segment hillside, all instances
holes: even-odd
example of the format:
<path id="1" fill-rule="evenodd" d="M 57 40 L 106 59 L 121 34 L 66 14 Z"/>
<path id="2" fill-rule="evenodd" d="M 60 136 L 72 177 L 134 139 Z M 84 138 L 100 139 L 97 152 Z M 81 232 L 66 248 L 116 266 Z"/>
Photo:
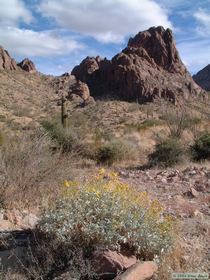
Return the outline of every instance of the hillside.
<path id="1" fill-rule="evenodd" d="M 0 70 L 0 126 L 1 130 L 7 131 L 9 130 L 18 131 L 22 129 L 27 130 L 31 130 L 38 126 L 39 122 L 44 119 L 57 110 L 56 102 L 57 96 L 44 75 L 38 74 L 33 74 L 19 70 L 13 72 L 6 70 Z"/>

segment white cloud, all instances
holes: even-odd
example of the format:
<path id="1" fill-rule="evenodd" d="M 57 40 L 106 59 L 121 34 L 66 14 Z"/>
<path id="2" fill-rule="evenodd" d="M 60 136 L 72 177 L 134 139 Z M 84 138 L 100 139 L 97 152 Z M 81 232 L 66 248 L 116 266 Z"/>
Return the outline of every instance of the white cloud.
<path id="1" fill-rule="evenodd" d="M 17 22 L 21 20 L 22 21 L 26 23 L 30 23 L 32 19 L 33 18 L 31 13 L 25 6 L 22 0 L 0 0 L 0 25 L 5 25 L 3 26 L 12 25 L 12 26 L 17 24 Z"/>
<path id="2" fill-rule="evenodd" d="M 30 30 L 25 29 L 21 29 L 14 27 L 0 27 L 0 42 L 3 46 L 5 48 L 13 54 L 11 55 L 18 55 L 31 57 L 34 56 L 40 56 L 45 57 L 53 55 L 59 55 L 68 54 L 75 51 L 83 48 L 84 46 L 80 44 L 76 41 L 70 38 L 66 37 L 59 37 L 56 31 L 47 31 L 37 32 Z"/>
<path id="3" fill-rule="evenodd" d="M 199 9 L 198 11 L 194 13 L 194 16 L 195 18 L 199 24 L 197 28 L 198 33 L 203 36 L 209 36 L 210 34 L 210 16 L 209 12 L 206 11 L 202 9 Z"/>
<path id="4" fill-rule="evenodd" d="M 53 18 L 61 26 L 67 28 L 72 31 L 85 35 L 91 36 L 100 41 L 108 43 L 112 42 L 117 43 L 122 42 L 126 35 L 138 33 L 137 32 L 148 28 L 155 25 L 162 25 L 165 27 L 171 27 L 172 25 L 168 19 L 166 11 L 158 4 L 153 0 L 85 0 L 42 0 L 39 6 L 39 10 L 44 16 Z"/>
<path id="5" fill-rule="evenodd" d="M 22 29 L 18 27 L 20 22 L 29 23 L 33 20 L 33 16 L 22 0 L 0 0 L 0 44 L 6 49 L 11 52 L 12 55 L 17 56 L 27 56 L 31 57 L 35 56 L 48 57 L 54 55 L 63 55 L 64 53 L 68 54 L 77 50 L 83 48 L 83 45 L 78 43 L 77 40 L 70 37 L 64 36 L 59 36 L 59 34 L 56 30 L 46 31 L 35 31 L 28 29 Z"/>

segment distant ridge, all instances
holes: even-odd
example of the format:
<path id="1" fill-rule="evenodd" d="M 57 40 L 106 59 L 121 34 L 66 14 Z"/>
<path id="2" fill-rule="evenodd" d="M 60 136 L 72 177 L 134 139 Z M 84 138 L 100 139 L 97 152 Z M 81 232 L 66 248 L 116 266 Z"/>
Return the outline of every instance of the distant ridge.
<path id="1" fill-rule="evenodd" d="M 210 91 L 210 64 L 208 65 L 201 70 L 195 75 L 193 77 L 194 81 L 201 87 L 205 90 Z"/>
<path id="2" fill-rule="evenodd" d="M 24 60 L 17 64 L 17 63 L 14 58 L 11 57 L 7 50 L 5 50 L 1 45 L 0 48 L 0 69 L 3 70 L 14 71 L 20 69 L 21 69 L 28 72 L 33 73 L 37 72 L 37 71 L 33 62 L 27 58 L 24 59 Z"/>

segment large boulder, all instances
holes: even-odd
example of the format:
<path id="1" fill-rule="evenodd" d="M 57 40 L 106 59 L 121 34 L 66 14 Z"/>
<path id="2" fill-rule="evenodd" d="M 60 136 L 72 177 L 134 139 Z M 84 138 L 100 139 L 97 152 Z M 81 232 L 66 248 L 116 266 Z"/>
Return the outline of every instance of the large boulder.
<path id="1" fill-rule="evenodd" d="M 193 76 L 194 81 L 201 87 L 205 90 L 210 91 L 210 64 L 208 65 L 197 73 L 197 74 Z"/>
<path id="2" fill-rule="evenodd" d="M 27 58 L 26 58 L 19 63 L 17 65 L 23 70 L 30 73 L 36 73 L 37 71 L 35 66 L 33 62 Z"/>
<path id="3" fill-rule="evenodd" d="M 97 274 L 104 275 L 116 276 L 118 273 L 124 271 L 133 265 L 137 263 L 137 259 L 135 256 L 128 252 L 119 252 L 115 251 L 108 250 L 104 251 L 95 252 L 93 257 L 92 264 Z"/>
<path id="4" fill-rule="evenodd" d="M 114 279 L 117 280 L 148 280 L 153 279 L 154 274 L 157 272 L 158 268 L 156 264 L 152 261 L 148 261 L 141 263 L 142 262 L 137 263 L 131 267 L 125 272 L 116 278 Z"/>
<path id="5" fill-rule="evenodd" d="M 111 61 L 104 59 L 87 57 L 80 65 L 75 67 L 72 71 L 76 78 L 88 84 L 92 96 L 105 96 L 116 97 L 125 100 L 133 100 L 141 102 L 153 101 L 157 97 L 168 99 L 175 103 L 179 97 L 187 99 L 190 96 L 194 97 L 200 95 L 206 96 L 206 94 L 193 80 L 179 56 L 171 30 L 160 27 L 153 27 L 148 30 L 138 33 L 135 37 L 130 39 L 126 48 L 120 53 L 113 57 Z"/>
<path id="6" fill-rule="evenodd" d="M 0 45 L 0 69 L 3 70 L 17 70 L 18 68 L 18 67 L 15 60 L 12 58 L 11 57 L 7 51 L 2 47 Z"/>

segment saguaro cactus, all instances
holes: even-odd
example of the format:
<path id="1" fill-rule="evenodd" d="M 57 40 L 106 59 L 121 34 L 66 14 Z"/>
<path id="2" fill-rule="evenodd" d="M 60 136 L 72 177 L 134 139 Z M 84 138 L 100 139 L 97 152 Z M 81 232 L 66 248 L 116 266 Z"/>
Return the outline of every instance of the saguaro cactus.
<path id="1" fill-rule="evenodd" d="M 63 128 L 66 128 L 66 122 L 67 116 L 66 111 L 66 107 L 65 103 L 66 101 L 63 94 L 62 93 L 61 102 L 61 122 L 63 126 Z"/>

